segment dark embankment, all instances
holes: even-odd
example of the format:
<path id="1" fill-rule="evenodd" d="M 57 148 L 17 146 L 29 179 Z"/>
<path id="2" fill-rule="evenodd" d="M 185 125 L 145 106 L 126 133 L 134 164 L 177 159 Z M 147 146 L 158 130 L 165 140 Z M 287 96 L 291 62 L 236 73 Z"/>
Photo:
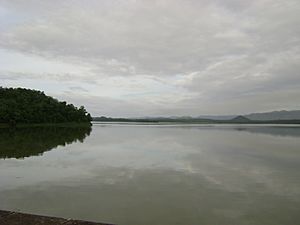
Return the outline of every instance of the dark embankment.
<path id="1" fill-rule="evenodd" d="M 0 210 L 0 225 L 112 225 L 114 224 L 100 223 L 93 222 L 87 221 L 77 220 L 67 219 L 55 217 L 36 215 L 24 213 Z"/>

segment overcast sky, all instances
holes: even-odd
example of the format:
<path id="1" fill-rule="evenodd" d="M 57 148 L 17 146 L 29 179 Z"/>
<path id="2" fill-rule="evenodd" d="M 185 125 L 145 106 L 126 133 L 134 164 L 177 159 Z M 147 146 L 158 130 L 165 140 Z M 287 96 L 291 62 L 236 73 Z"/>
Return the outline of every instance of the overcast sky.
<path id="1" fill-rule="evenodd" d="M 300 109 L 300 0 L 292 0 L 133 0 L 0 0 L 0 86 L 32 88 L 42 90 L 47 94 L 62 100 L 66 100 L 78 106 L 83 105 L 95 116 L 99 115 L 132 117 L 137 116 L 199 115 L 204 114 L 237 114 L 284 109 Z"/>

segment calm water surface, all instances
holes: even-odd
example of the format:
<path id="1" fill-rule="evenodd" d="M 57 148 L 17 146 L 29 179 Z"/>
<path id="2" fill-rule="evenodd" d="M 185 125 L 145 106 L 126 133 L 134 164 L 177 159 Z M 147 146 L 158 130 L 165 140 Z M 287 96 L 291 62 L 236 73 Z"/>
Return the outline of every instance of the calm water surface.
<path id="1" fill-rule="evenodd" d="M 92 131 L 88 128 L 28 128 L 14 130 L 0 129 L 0 209 L 13 210 L 31 213 L 96 221 L 116 223 L 122 225 L 297 225 L 300 220 L 300 127 L 252 126 L 211 126 L 163 125 L 93 124 Z"/>

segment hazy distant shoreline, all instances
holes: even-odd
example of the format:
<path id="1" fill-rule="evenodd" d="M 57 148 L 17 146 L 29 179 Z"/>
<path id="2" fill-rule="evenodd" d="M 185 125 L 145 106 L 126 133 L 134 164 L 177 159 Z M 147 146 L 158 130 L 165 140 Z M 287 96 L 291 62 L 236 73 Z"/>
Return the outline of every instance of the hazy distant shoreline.
<path id="1" fill-rule="evenodd" d="M 240 128 L 247 127 L 275 127 L 282 128 L 286 127 L 293 128 L 300 128 L 300 123 L 296 124 L 283 124 L 285 123 L 279 124 L 269 123 L 253 124 L 255 123 L 250 124 L 246 124 L 228 123 L 186 123 L 166 122 L 158 122 L 154 123 L 148 122 L 150 123 L 138 122 L 110 122 L 92 121 L 93 126 L 94 125 L 107 126 L 105 125 L 112 126 L 163 126 L 167 127 L 172 126 L 170 127 L 177 126 L 200 127 L 242 127 Z"/>
<path id="2" fill-rule="evenodd" d="M 300 124 L 300 110 L 292 110 L 290 111 L 283 110 L 279 111 L 276 111 L 260 113 L 254 113 L 242 115 L 218 115 L 220 116 L 212 115 L 206 115 L 195 117 L 188 116 L 184 116 L 154 117 L 132 118 L 117 118 L 101 116 L 99 117 L 92 117 L 92 121 L 111 122 L 131 122 L 154 123 L 182 123 L 189 124 L 193 123 L 198 124 Z"/>
<path id="3" fill-rule="evenodd" d="M 201 124 L 205 125 L 214 124 L 254 124 L 252 125 L 258 124 L 262 124 L 260 125 L 267 124 L 300 124 L 300 120 L 284 120 L 264 121 L 254 121 L 250 120 L 248 121 L 228 120 L 208 120 L 198 119 L 200 120 L 195 119 L 189 120 L 190 119 L 185 120 L 179 119 L 167 119 L 149 120 L 141 119 L 143 120 L 135 119 L 114 118 L 104 119 L 98 119 L 96 118 L 92 120 L 92 122 L 111 123 L 127 123 L 148 124 Z"/>

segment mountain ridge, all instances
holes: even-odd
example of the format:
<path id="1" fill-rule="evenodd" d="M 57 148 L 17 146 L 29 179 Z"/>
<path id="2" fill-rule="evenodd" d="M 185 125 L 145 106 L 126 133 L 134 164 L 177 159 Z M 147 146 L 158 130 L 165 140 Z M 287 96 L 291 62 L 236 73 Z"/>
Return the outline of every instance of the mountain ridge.
<path id="1" fill-rule="evenodd" d="M 279 111 L 274 111 L 258 113 L 252 113 L 244 115 L 247 118 L 251 120 L 256 120 L 260 121 L 262 120 L 266 121 L 271 120 L 299 120 L 300 118 L 300 110 L 281 110 Z"/>
<path id="2" fill-rule="evenodd" d="M 199 119 L 220 120 L 232 120 L 238 116 L 242 116 L 250 120 L 258 121 L 262 121 L 283 120 L 300 120 L 300 110 L 278 110 L 276 111 L 272 111 L 256 113 L 241 114 L 223 115 L 209 115 L 189 116 L 160 116 L 154 117 L 156 116 L 151 116 L 135 118 L 129 118 L 132 119 Z"/>

